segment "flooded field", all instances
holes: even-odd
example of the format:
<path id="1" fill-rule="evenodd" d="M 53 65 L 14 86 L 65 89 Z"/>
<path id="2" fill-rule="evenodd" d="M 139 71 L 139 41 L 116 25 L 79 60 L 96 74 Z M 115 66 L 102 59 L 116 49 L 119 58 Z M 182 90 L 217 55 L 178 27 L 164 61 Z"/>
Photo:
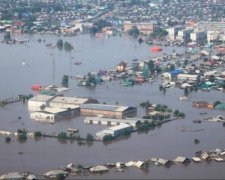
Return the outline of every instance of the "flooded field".
<path id="1" fill-rule="evenodd" d="M 224 111 L 201 109 L 196 109 L 192 108 L 192 102 L 199 100 L 206 100 L 210 102 L 220 101 L 225 103 L 225 97 L 224 93 L 218 91 L 204 92 L 200 91 L 191 93 L 188 100 L 180 101 L 178 98 L 184 95 L 184 91 L 176 88 L 167 89 L 165 94 L 159 91 L 160 79 L 152 83 L 145 83 L 141 85 L 136 85 L 132 87 L 123 87 L 119 85 L 119 81 L 113 81 L 101 84 L 93 89 L 77 86 L 78 81 L 70 78 L 69 83 L 70 90 L 64 95 L 83 97 L 90 97 L 98 100 L 103 103 L 125 105 L 138 107 L 138 117 L 144 116 L 144 110 L 138 105 L 142 102 L 148 100 L 152 103 L 156 103 L 164 104 L 173 109 L 178 109 L 186 114 L 186 118 L 170 122 L 146 133 L 134 133 L 129 137 L 119 139 L 107 144 L 100 142 L 80 145 L 75 141 L 60 142 L 56 139 L 46 138 L 35 141 L 32 137 L 23 143 L 18 142 L 14 136 L 11 143 L 5 144 L 5 136 L 0 136 L 0 145 L 1 149 L 0 158 L 1 163 L 0 168 L 0 174 L 16 171 L 24 172 L 29 171 L 38 174 L 42 174 L 50 170 L 69 163 L 80 164 L 88 166 L 120 161 L 126 162 L 132 160 L 145 160 L 154 157 L 164 158 L 173 160 L 178 156 L 185 156 L 190 157 L 194 156 L 195 152 L 200 150 L 205 151 L 218 148 L 225 149 L 225 140 L 224 135 L 225 129 L 221 123 L 209 122 L 203 119 L 220 115 L 225 115 Z M 119 62 L 123 60 L 131 63 L 134 58 L 143 59 L 160 56 L 164 53 L 172 54 L 174 49 L 178 52 L 183 51 L 183 48 L 165 47 L 161 53 L 152 54 L 146 44 L 139 44 L 136 40 L 125 37 L 115 37 L 104 39 L 96 39 L 87 35 L 76 36 L 62 39 L 73 44 L 75 50 L 70 53 L 58 50 L 57 47 L 46 47 L 47 43 L 54 46 L 60 37 L 50 36 L 20 36 L 17 38 L 29 39 L 29 43 L 12 45 L 0 44 L 1 51 L 0 58 L 0 67 L 1 83 L 0 98 L 6 98 L 15 97 L 20 94 L 36 94 L 31 89 L 32 84 L 48 85 L 53 84 L 60 86 L 63 74 L 67 74 L 73 76 L 80 74 L 84 75 L 90 72 L 102 70 L 114 69 Z M 63 120 L 54 124 L 42 123 L 31 120 L 28 111 L 27 104 L 15 103 L 0 109 L 0 129 L 13 131 L 24 128 L 31 132 L 38 130 L 47 133 L 58 133 L 71 127 L 80 129 L 80 135 L 84 137 L 88 133 L 95 134 L 96 132 L 105 128 L 105 126 L 96 126 L 84 124 L 84 117 L 78 117 L 71 119 Z M 208 163 L 203 162 L 199 164 L 192 163 L 188 166 L 180 165 L 172 166 L 171 168 L 155 167 L 150 167 L 148 173 L 134 168 L 127 169 L 123 172 L 115 172 L 113 170 L 106 174 L 100 175 L 93 175 L 85 177 L 76 177 L 79 178 L 97 179 L 116 178 L 139 178 L 143 179 L 170 178 L 176 179 L 185 178 L 225 178 L 224 168 L 225 164 L 212 162 Z M 204 120 L 201 124 L 194 124 L 192 121 L 198 119 Z M 83 63 L 78 66 L 73 64 L 78 61 Z M 200 140 L 199 144 L 194 143 L 195 138 Z M 38 39 L 43 40 L 38 43 Z M 199 113 L 207 113 L 202 115 Z"/>

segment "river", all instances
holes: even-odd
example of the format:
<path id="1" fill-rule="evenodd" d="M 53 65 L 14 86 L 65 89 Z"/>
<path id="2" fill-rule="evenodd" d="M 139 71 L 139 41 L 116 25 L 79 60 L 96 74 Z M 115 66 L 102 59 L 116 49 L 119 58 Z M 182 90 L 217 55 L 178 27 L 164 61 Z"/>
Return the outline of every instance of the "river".
<path id="1" fill-rule="evenodd" d="M 200 109 L 196 109 L 192 108 L 192 101 L 201 100 L 206 100 L 212 102 L 219 100 L 225 103 L 225 97 L 223 93 L 218 91 L 190 93 L 188 101 L 180 101 L 179 97 L 184 95 L 184 91 L 176 88 L 167 89 L 165 94 L 159 91 L 159 81 L 137 85 L 133 87 L 123 87 L 119 85 L 118 81 L 113 81 L 99 85 L 94 89 L 77 86 L 78 80 L 69 79 L 69 86 L 70 90 L 65 94 L 69 96 L 88 97 L 98 99 L 101 103 L 126 105 L 138 107 L 138 117 L 142 116 L 145 112 L 139 106 L 140 103 L 148 100 L 152 103 L 159 103 L 167 105 L 173 109 L 178 109 L 186 114 L 185 119 L 178 120 L 165 124 L 160 127 L 145 133 L 133 133 L 129 138 L 122 138 L 107 144 L 100 142 L 95 142 L 91 144 L 80 145 L 76 142 L 60 142 L 55 139 L 41 139 L 36 141 L 31 138 L 22 143 L 17 141 L 15 137 L 12 137 L 12 142 L 7 144 L 3 136 L 0 137 L 0 145 L 1 149 L 0 158 L 0 172 L 1 174 L 16 171 L 24 172 L 29 171 L 38 174 L 42 174 L 50 170 L 69 163 L 87 165 L 95 165 L 103 163 L 121 161 L 126 162 L 132 160 L 145 160 L 154 157 L 164 158 L 173 160 L 178 156 L 183 156 L 192 157 L 196 151 L 200 150 L 205 151 L 218 148 L 225 148 L 224 128 L 222 123 L 216 123 L 204 121 L 200 124 L 194 124 L 191 120 L 202 119 L 218 115 L 225 115 L 224 111 Z M 101 70 L 115 69 L 118 63 L 123 60 L 131 64 L 133 59 L 146 59 L 164 55 L 162 53 L 172 54 L 174 49 L 178 52 L 182 52 L 182 48 L 164 47 L 162 52 L 154 54 L 150 53 L 150 47 L 145 44 L 138 44 L 137 40 L 125 36 L 119 37 L 113 37 L 98 39 L 85 35 L 81 35 L 74 37 L 60 37 L 45 35 L 41 36 L 37 35 L 19 35 L 15 38 L 22 39 L 28 39 L 30 43 L 10 45 L 1 43 L 0 66 L 1 83 L 0 98 L 4 98 L 15 97 L 19 94 L 36 94 L 31 89 L 32 84 L 36 84 L 47 85 L 52 84 L 61 85 L 62 75 L 66 74 L 73 76 Z M 48 133 L 58 133 L 65 130 L 70 127 L 80 128 L 80 136 L 86 136 L 87 133 L 95 134 L 96 132 L 105 128 L 105 126 L 84 125 L 84 117 L 78 117 L 67 120 L 63 120 L 54 124 L 41 123 L 30 119 L 27 104 L 15 103 L 0 109 L 0 125 L 1 129 L 15 131 L 20 128 L 24 128 L 31 132 L 38 130 Z M 192 163 L 188 166 L 180 165 L 172 166 L 171 168 L 155 167 L 150 167 L 148 172 L 143 172 L 133 168 L 127 169 L 123 172 L 118 172 L 110 171 L 109 173 L 101 175 L 92 175 L 84 178 L 100 178 L 104 179 L 109 178 L 134 178 L 138 179 L 175 178 L 199 178 L 203 179 L 210 178 L 225 178 L 224 168 L 225 164 L 212 162 L 208 163 L 203 162 L 199 164 Z M 75 49 L 70 53 L 58 50 L 55 46 L 58 39 L 60 38 L 71 43 Z M 83 63 L 78 66 L 73 63 L 78 61 Z M 200 140 L 199 144 L 194 143 L 195 138 Z M 47 44 L 52 44 L 52 47 L 46 47 Z M 208 113 L 204 115 L 199 114 L 203 112 Z M 1 40 L 4 35 L 0 35 Z"/>

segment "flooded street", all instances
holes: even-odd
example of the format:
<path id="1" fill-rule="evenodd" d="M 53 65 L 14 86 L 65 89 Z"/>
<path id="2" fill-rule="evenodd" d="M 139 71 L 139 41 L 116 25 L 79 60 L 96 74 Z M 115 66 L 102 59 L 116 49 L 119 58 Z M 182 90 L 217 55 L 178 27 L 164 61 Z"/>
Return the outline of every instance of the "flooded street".
<path id="1" fill-rule="evenodd" d="M 185 119 L 181 119 L 170 122 L 146 133 L 134 133 L 130 136 L 121 138 L 110 143 L 96 142 L 89 144 L 80 145 L 75 141 L 60 142 L 56 139 L 47 138 L 38 140 L 30 138 L 24 143 L 18 142 L 14 136 L 11 143 L 7 144 L 4 136 L 0 136 L 0 145 L 1 149 L 0 158 L 0 170 L 1 174 L 13 171 L 25 172 L 29 171 L 40 175 L 51 169 L 55 169 L 68 163 L 81 164 L 85 166 L 102 164 L 110 162 L 114 163 L 118 161 L 126 162 L 132 160 L 145 160 L 153 157 L 164 158 L 173 160 L 178 156 L 194 157 L 196 151 L 206 151 L 218 148 L 225 149 L 225 129 L 222 123 L 209 122 L 203 119 L 220 115 L 225 116 L 224 111 L 192 108 L 192 102 L 204 100 L 211 102 L 220 101 L 225 103 L 225 93 L 217 91 L 205 92 L 200 91 L 191 93 L 188 100 L 180 101 L 179 97 L 184 96 L 184 91 L 174 87 L 167 89 L 165 94 L 159 91 L 160 80 L 131 87 L 124 87 L 119 85 L 119 81 L 104 82 L 93 89 L 77 86 L 78 81 L 70 78 L 69 83 L 70 90 L 64 94 L 68 96 L 87 97 L 96 99 L 101 103 L 125 105 L 138 107 L 138 117 L 144 116 L 144 110 L 138 105 L 147 100 L 155 104 L 164 104 L 173 109 L 178 109 L 186 114 Z M 119 62 L 124 61 L 131 65 L 133 59 L 143 59 L 152 58 L 163 55 L 163 53 L 172 54 L 174 49 L 178 52 L 183 52 L 182 48 L 165 47 L 161 53 L 152 54 L 146 44 L 139 44 L 136 40 L 125 37 L 112 37 L 105 39 L 99 39 L 93 38 L 88 35 L 82 35 L 75 37 L 67 37 L 62 39 L 69 42 L 74 46 L 74 50 L 70 53 L 45 46 L 50 43 L 54 46 L 60 37 L 50 36 L 24 36 L 18 38 L 28 39 L 30 43 L 12 45 L 0 44 L 0 68 L 1 82 L 0 99 L 14 97 L 20 94 L 36 94 L 30 89 L 33 84 L 49 85 L 54 84 L 60 86 L 64 73 L 73 76 L 80 74 L 84 75 L 90 72 L 102 70 L 115 69 Z M 117 172 L 113 170 L 106 174 L 83 177 L 74 177 L 72 178 L 104 179 L 109 178 L 144 179 L 169 178 L 173 179 L 190 178 L 212 179 L 225 177 L 225 163 L 217 163 L 213 161 L 209 163 L 203 162 L 198 164 L 194 163 L 187 165 L 175 165 L 169 168 L 151 166 L 147 172 L 132 168 L 127 169 L 123 172 Z M 24 128 L 30 132 L 40 130 L 46 133 L 58 133 L 71 127 L 80 129 L 79 134 L 84 137 L 89 133 L 93 134 L 105 128 L 105 126 L 86 125 L 82 116 L 58 122 L 54 124 L 42 123 L 30 119 L 27 105 L 19 102 L 0 108 L 0 129 L 13 131 Z M 198 119 L 204 120 L 201 124 L 194 124 L 192 121 Z M 77 61 L 83 62 L 78 67 L 73 63 Z M 200 140 L 199 144 L 194 143 L 195 138 Z M 38 39 L 43 40 L 38 43 Z M 204 112 L 208 114 L 201 115 Z"/>

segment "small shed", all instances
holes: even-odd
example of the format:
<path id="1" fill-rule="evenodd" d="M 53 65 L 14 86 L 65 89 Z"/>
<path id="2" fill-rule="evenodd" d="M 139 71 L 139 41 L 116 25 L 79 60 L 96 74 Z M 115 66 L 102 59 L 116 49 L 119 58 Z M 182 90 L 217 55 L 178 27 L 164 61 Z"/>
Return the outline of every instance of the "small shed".
<path id="1" fill-rule="evenodd" d="M 55 178 L 60 174 L 62 174 L 65 178 L 68 174 L 68 173 L 62 170 L 52 170 L 44 174 L 45 177 L 51 178 Z"/>
<path id="2" fill-rule="evenodd" d="M 144 162 L 142 161 L 138 161 L 135 163 L 135 167 L 140 168 L 142 168 L 144 166 Z"/>
<path id="3" fill-rule="evenodd" d="M 190 162 L 190 159 L 185 157 L 178 156 L 175 160 L 174 158 L 174 162 L 179 163 L 186 163 Z"/>
<path id="4" fill-rule="evenodd" d="M 117 71 L 120 72 L 124 72 L 126 70 L 127 64 L 123 61 L 121 62 L 117 65 Z"/>

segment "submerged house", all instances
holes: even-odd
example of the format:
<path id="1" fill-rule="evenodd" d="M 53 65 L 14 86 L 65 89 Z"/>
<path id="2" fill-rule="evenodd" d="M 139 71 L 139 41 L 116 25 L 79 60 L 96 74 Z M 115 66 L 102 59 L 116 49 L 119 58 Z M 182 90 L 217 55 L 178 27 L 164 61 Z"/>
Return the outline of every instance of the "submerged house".
<path id="1" fill-rule="evenodd" d="M 214 108 L 214 104 L 213 103 L 209 103 L 205 101 L 195 101 L 197 102 L 193 102 L 192 105 L 193 107 L 200 108 L 204 108 L 213 109 Z"/>
<path id="2" fill-rule="evenodd" d="M 123 61 L 121 62 L 117 65 L 117 71 L 120 72 L 124 72 L 126 70 L 127 64 Z"/>

